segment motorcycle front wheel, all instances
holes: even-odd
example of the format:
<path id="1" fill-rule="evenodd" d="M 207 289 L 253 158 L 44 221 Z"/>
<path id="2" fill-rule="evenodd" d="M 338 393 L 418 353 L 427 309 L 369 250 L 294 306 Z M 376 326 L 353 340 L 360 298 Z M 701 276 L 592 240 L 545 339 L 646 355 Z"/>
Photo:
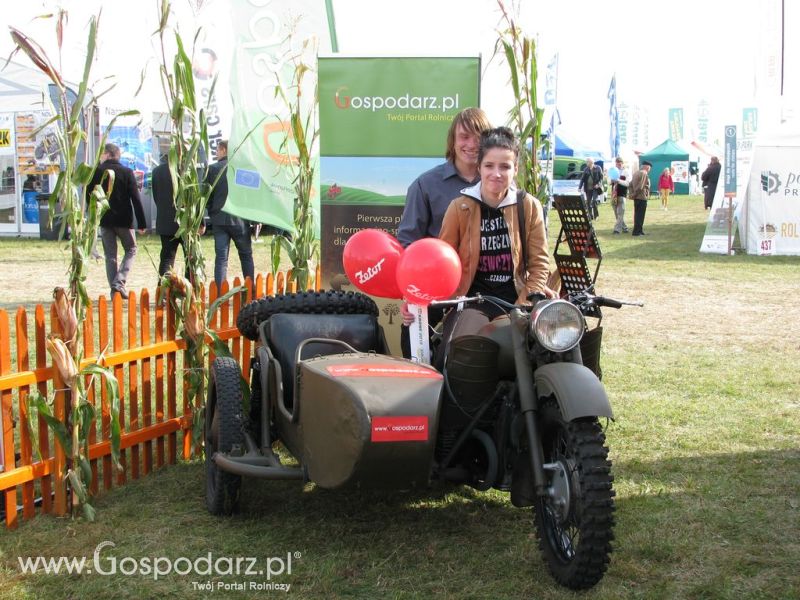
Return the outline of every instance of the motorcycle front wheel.
<path id="1" fill-rule="evenodd" d="M 601 580 L 608 566 L 614 523 L 614 492 L 612 488 L 613 477 L 604 435 L 597 418 L 585 418 L 570 422 L 564 422 L 555 400 L 550 399 L 539 410 L 539 421 L 549 494 L 536 500 L 534 510 L 540 550 L 551 574 L 561 585 L 577 590 L 590 588 Z"/>

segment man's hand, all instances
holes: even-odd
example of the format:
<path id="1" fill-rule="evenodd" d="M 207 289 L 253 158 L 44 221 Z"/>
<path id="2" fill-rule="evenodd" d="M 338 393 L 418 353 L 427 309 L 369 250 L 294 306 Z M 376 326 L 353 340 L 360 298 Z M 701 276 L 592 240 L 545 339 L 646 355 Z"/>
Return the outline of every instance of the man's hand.
<path id="1" fill-rule="evenodd" d="M 146 228 L 141 228 L 136 231 L 140 234 L 143 235 L 147 232 Z"/>
<path id="2" fill-rule="evenodd" d="M 403 325 L 410 326 L 415 320 L 415 315 L 408 310 L 408 303 L 405 301 L 401 303 L 400 310 L 402 317 Z"/>
<path id="3" fill-rule="evenodd" d="M 206 230 L 206 227 L 204 223 L 202 223 L 199 228 L 198 231 L 199 235 L 203 236 Z"/>

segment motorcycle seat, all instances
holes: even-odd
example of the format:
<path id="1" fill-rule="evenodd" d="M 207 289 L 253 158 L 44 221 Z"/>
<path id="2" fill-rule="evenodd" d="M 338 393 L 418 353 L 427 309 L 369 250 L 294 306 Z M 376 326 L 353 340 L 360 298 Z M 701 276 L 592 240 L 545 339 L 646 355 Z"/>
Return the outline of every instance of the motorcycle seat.
<path id="1" fill-rule="evenodd" d="M 369 352 L 388 353 L 382 329 L 374 316 L 361 314 L 329 315 L 280 313 L 270 317 L 262 325 L 271 353 L 280 365 L 282 377 L 284 401 L 288 407 L 293 405 L 294 384 L 297 366 L 297 349 L 303 341 L 312 338 L 324 338 L 344 342 L 361 352 Z M 314 357 L 342 353 L 348 351 L 343 345 L 335 342 L 317 341 L 304 345 L 299 361 Z"/>

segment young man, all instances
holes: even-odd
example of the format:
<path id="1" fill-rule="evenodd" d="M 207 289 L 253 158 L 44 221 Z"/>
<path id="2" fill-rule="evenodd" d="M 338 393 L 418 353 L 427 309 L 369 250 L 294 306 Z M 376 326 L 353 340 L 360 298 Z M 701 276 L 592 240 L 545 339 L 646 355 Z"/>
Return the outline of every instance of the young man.
<path id="1" fill-rule="evenodd" d="M 103 161 L 98 167 L 87 190 L 87 199 L 95 186 L 99 185 L 106 171 L 113 171 L 115 175 L 113 186 L 109 198 L 109 209 L 102 217 L 100 223 L 100 232 L 105 255 L 106 272 L 111 294 L 118 293 L 124 298 L 128 297 L 126 282 L 137 251 L 136 237 L 133 227 L 134 213 L 139 226 L 138 233 L 143 234 L 146 230 L 146 221 L 134 172 L 120 163 L 120 149 L 116 144 L 106 143 L 102 157 Z M 125 252 L 121 265 L 117 261 L 117 238 L 121 243 Z M 110 186 L 107 177 L 103 184 L 107 194 Z"/>
<path id="2" fill-rule="evenodd" d="M 491 125 L 484 111 L 479 108 L 471 107 L 463 110 L 455 116 L 448 132 L 445 162 L 422 174 L 410 185 L 407 192 L 405 206 L 397 234 L 398 239 L 402 246 L 406 247 L 416 240 L 428 237 L 438 237 L 444 215 L 451 201 L 461 195 L 461 190 L 477 182 L 478 178 L 478 152 L 481 133 L 491 129 Z M 401 331 L 401 346 L 404 357 L 410 357 L 409 332 L 408 327 L 403 325 Z M 429 314 L 429 323 L 432 327 L 440 321 L 443 313 L 442 309 L 430 309 Z"/>
<path id="3" fill-rule="evenodd" d="M 249 225 L 242 219 L 223 211 L 227 199 L 228 187 L 226 175 L 227 163 L 227 140 L 219 140 L 216 150 L 217 161 L 209 167 L 205 182 L 213 187 L 207 206 L 207 210 L 213 230 L 215 245 L 215 260 L 214 279 L 219 287 L 226 279 L 229 248 L 232 239 L 239 255 L 243 276 L 254 279 L 254 263 Z"/>
<path id="4" fill-rule="evenodd" d="M 652 166 L 650 162 L 644 161 L 639 169 L 634 175 L 630 185 L 629 190 L 634 201 L 634 224 L 632 236 L 641 236 L 646 235 L 643 229 L 643 225 L 647 207 L 647 203 L 650 193 L 650 187 L 649 172 Z"/>

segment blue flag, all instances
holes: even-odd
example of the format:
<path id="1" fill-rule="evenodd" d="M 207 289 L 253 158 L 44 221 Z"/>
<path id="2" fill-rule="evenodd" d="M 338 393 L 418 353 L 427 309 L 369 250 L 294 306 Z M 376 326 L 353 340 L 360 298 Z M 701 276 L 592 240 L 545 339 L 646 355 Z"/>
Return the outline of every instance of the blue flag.
<path id="1" fill-rule="evenodd" d="M 615 157 L 619 155 L 620 137 L 619 135 L 617 103 L 616 80 L 615 73 L 612 77 L 608 92 L 608 96 L 610 103 L 609 113 L 610 123 L 610 134 L 609 139 L 611 152 L 611 156 Z"/>

